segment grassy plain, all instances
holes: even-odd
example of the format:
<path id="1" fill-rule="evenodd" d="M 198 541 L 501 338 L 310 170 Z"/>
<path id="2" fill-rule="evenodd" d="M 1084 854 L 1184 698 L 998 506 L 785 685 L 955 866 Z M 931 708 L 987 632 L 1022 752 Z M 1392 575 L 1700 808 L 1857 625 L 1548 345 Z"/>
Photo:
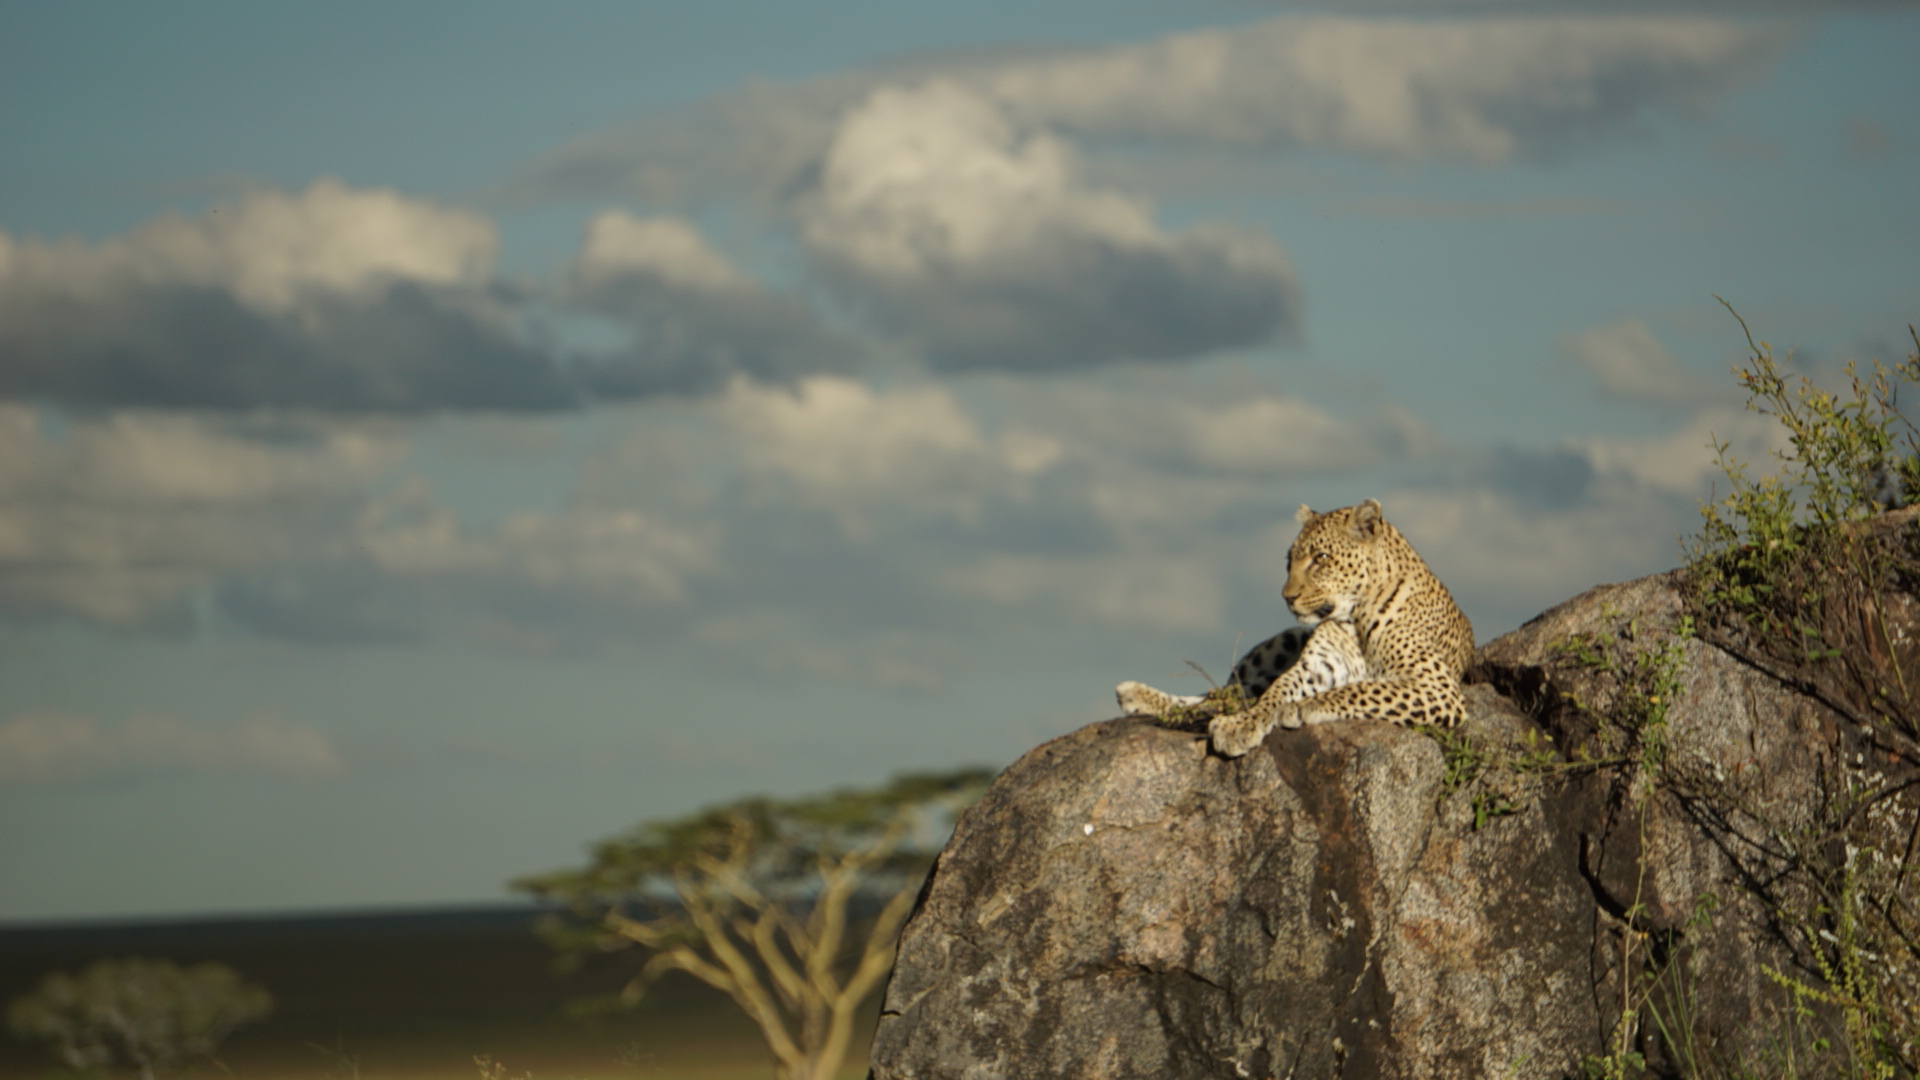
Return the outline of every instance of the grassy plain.
<path id="1" fill-rule="evenodd" d="M 273 1017 L 236 1035 L 221 1049 L 220 1060 L 179 1075 L 201 1080 L 482 1080 L 476 1055 L 495 1062 L 494 1080 L 766 1080 L 773 1071 L 756 1029 L 721 994 L 678 974 L 661 981 L 638 1008 L 592 1019 L 575 1019 L 564 1012 L 569 999 L 616 990 L 636 968 L 633 955 L 598 958 L 577 972 L 556 973 L 551 949 L 531 932 L 532 912 L 522 907 L 394 914 L 224 920 L 199 922 L 0 927 L 0 1003 L 33 989 L 48 970 L 75 970 L 101 957 L 139 955 L 190 963 L 211 960 L 227 964 L 274 993 Z M 23 1080 L 74 1080 L 44 1049 L 0 1035 L 0 1077 Z M 869 1040 L 877 1002 L 870 1003 L 857 1046 Z M 843 1075 L 865 1076 L 864 1053 Z"/>

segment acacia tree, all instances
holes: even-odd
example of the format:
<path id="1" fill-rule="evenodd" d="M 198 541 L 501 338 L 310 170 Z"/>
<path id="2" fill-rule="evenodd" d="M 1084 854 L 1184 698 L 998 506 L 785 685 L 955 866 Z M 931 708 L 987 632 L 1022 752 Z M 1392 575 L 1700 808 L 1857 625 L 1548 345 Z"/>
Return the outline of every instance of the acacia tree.
<path id="1" fill-rule="evenodd" d="M 548 922 L 548 936 L 572 953 L 642 947 L 652 954 L 619 997 L 635 1004 L 654 980 L 669 971 L 681 970 L 726 993 L 758 1026 L 775 1060 L 779 1080 L 832 1080 L 848 1055 L 857 1010 L 890 970 L 895 942 L 933 857 L 932 843 L 953 814 L 979 796 L 993 775 L 989 770 L 969 769 L 951 773 L 904 775 L 878 789 L 846 790 L 796 800 L 744 799 L 681 818 L 649 823 L 595 845 L 587 867 L 520 879 L 513 887 L 568 905 L 574 919 Z"/>
<path id="2" fill-rule="evenodd" d="M 268 1015 L 273 1005 L 269 994 L 224 965 L 208 962 L 187 969 L 166 960 L 128 958 L 97 961 L 76 975 L 57 972 L 48 975 L 37 990 L 12 1000 L 7 1011 L 8 1026 L 22 1038 L 50 1042 L 58 1056 L 72 1069 L 127 1068 L 147 1080 L 192 1058 L 209 1056 L 233 1029 Z"/>

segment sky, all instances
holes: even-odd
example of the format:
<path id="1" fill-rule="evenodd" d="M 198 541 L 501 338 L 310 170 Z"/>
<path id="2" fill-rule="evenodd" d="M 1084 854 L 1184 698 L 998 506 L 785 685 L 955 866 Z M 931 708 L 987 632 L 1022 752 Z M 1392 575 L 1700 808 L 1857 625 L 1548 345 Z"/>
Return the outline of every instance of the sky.
<path id="1" fill-rule="evenodd" d="M 1447 0 L 700 3 L 36 4 L 0 1 L 0 923 L 500 902 L 512 877 L 578 864 L 592 839 L 746 794 L 797 795 L 923 769 L 1005 764 L 1046 739 L 1111 715 L 1122 679 L 1193 693 L 1244 648 L 1293 623 L 1279 596 L 1299 503 L 1326 510 L 1374 497 L 1453 591 L 1484 642 L 1588 587 L 1672 567 L 1716 476 L 1712 440 L 1762 464 L 1777 437 L 1728 376 L 1746 341 L 1722 297 L 1801 371 L 1830 382 L 1846 362 L 1903 357 L 1920 310 L 1920 3 Z"/>

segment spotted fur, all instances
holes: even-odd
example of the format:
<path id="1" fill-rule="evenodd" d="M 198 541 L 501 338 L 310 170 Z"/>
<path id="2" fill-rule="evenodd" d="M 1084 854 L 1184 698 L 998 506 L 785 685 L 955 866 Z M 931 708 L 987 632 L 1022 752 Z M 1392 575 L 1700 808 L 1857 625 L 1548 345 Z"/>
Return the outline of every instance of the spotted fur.
<path id="1" fill-rule="evenodd" d="M 1303 504 L 1298 515 L 1303 529 L 1289 552 L 1284 600 L 1310 632 L 1296 662 L 1286 665 L 1246 710 L 1214 717 L 1209 728 L 1216 751 L 1237 758 L 1261 743 L 1274 726 L 1289 728 L 1347 719 L 1371 719 L 1403 724 L 1452 726 L 1465 715 L 1460 678 L 1471 659 L 1474 639 L 1470 622 L 1402 534 L 1383 518 L 1379 502 L 1369 499 L 1358 506 L 1317 514 Z M 1131 681 L 1116 689 L 1124 713 L 1162 716 L 1187 701 Z"/>

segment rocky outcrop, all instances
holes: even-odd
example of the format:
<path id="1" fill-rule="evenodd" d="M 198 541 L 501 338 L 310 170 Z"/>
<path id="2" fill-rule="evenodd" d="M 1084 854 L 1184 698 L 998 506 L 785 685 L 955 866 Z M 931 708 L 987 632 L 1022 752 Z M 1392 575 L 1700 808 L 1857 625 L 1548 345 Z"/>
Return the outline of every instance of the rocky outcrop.
<path id="1" fill-rule="evenodd" d="M 1352 722 L 1274 733 L 1260 750 L 1234 761 L 1210 754 L 1203 736 L 1129 718 L 1095 724 L 1041 746 L 1016 762 L 960 821 L 903 935 L 871 1056 L 874 1078 L 1554 1077 L 1583 1075 L 1582 1061 L 1627 1047 L 1650 1061 L 1756 1060 L 1785 1029 L 1786 998 L 1761 965 L 1792 971 L 1796 960 L 1765 896 L 1768 848 L 1747 833 L 1807 817 L 1819 799 L 1823 765 L 1851 750 L 1841 724 L 1821 706 L 1695 639 L 1679 636 L 1677 578 L 1664 575 L 1590 591 L 1485 647 L 1470 678 L 1470 719 L 1449 741 L 1390 725 Z M 1648 999 L 1686 1027 L 1683 1037 L 1644 1020 Z M 1650 783 L 1649 752 L 1671 783 Z"/>

